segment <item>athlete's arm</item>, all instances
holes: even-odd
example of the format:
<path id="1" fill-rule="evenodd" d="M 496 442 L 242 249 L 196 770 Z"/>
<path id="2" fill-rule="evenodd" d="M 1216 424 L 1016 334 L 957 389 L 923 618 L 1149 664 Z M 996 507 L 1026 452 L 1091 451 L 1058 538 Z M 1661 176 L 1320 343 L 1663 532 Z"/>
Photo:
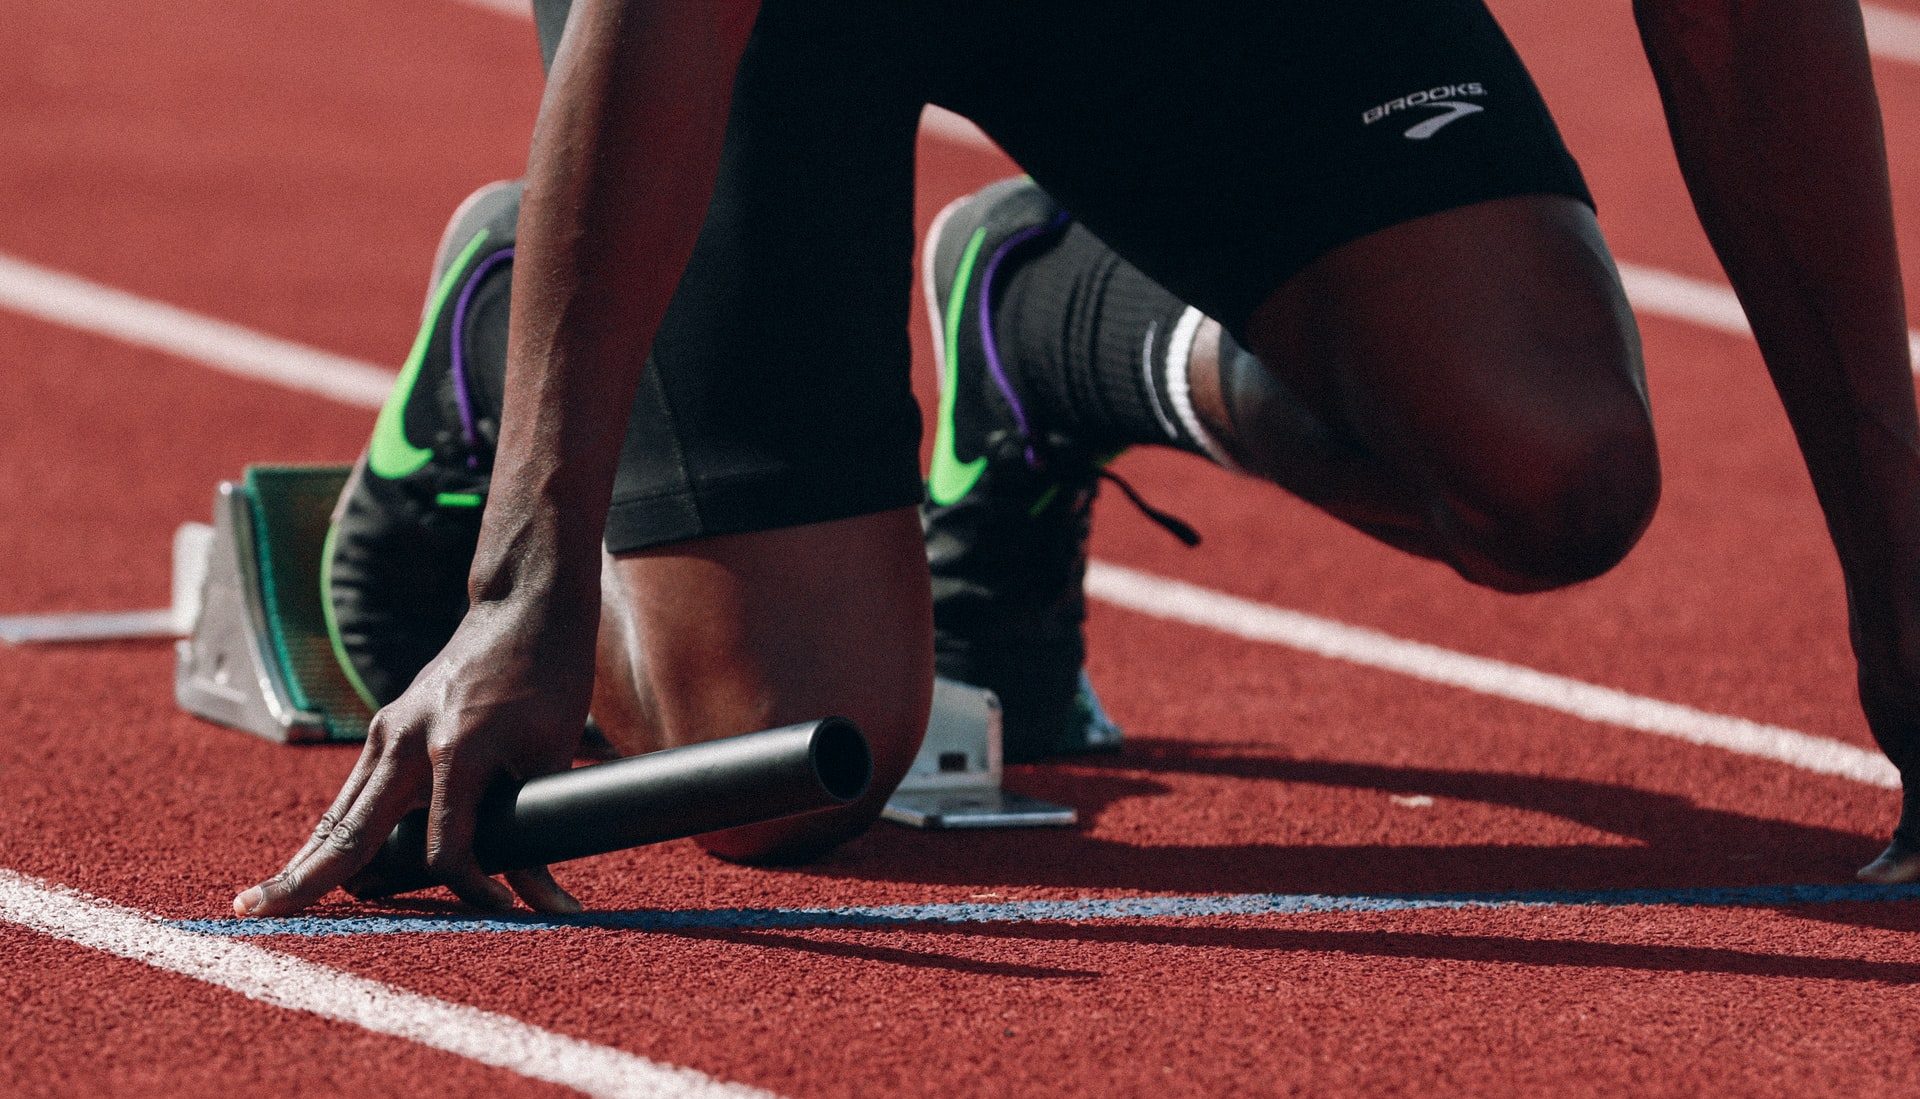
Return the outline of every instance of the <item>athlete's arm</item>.
<path id="1" fill-rule="evenodd" d="M 1886 880 L 1920 878 L 1920 444 L 1880 114 L 1858 0 L 1635 0 L 1643 44 L 1660 87 L 1675 148 L 1701 220 L 1743 304 L 1801 447 L 1845 574 L 1862 702 L 1874 735 L 1904 776 L 1907 802 L 1893 848 L 1861 874 Z"/>
<path id="2" fill-rule="evenodd" d="M 428 860 L 436 875 L 472 904 L 509 906 L 506 889 L 480 872 L 472 854 L 473 819 L 485 788 L 506 773 L 522 779 L 568 767 L 584 725 L 593 676 L 602 534 L 626 420 L 651 342 L 690 253 L 712 192 L 734 70 L 758 5 L 754 0 L 580 0 L 557 56 L 534 136 L 516 254 L 506 392 L 495 469 L 470 584 L 472 608 L 449 645 L 402 697 L 375 716 L 360 762 L 312 837 L 283 872 L 235 898 L 242 915 L 281 915 L 307 906 L 361 869 L 402 815 L 418 805 L 429 805 Z M 544 869 L 508 875 L 515 890 L 536 909 L 578 910 Z"/>

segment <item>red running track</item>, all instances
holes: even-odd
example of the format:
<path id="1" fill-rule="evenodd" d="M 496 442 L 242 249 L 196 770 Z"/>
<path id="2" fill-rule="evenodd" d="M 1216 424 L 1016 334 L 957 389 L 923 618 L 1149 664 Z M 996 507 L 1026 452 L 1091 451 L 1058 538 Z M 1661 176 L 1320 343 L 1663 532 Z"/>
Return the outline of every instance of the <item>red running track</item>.
<path id="1" fill-rule="evenodd" d="M 610 1047 L 791 1095 L 1493 1092 L 1839 1094 L 1909 1091 L 1920 1081 L 1904 986 L 1920 978 L 1911 906 L 1859 904 L 1777 909 L 1555 908 L 839 930 L 610 931 L 270 940 L 272 949 Z M 1103 608 L 1095 608 L 1093 672 L 1134 740 L 1121 758 L 1020 772 L 1021 788 L 1082 806 L 1082 829 L 1041 835 L 925 836 L 885 827 L 815 868 L 772 872 L 726 867 L 679 843 L 569 866 L 568 881 L 597 908 L 787 907 L 1247 892 L 1415 892 L 1839 882 L 1874 852 L 1895 808 L 1891 792 Z M 13 27 L 16 59 L 0 73 L 0 252 L 339 353 L 392 364 L 410 340 L 429 254 L 446 211 L 478 181 L 518 174 L 540 82 L 526 21 L 435 0 L 330 0 L 304 5 L 29 0 Z M 1668 480 L 1661 516 L 1626 566 L 1573 592 L 1521 600 L 1490 595 L 1371 544 L 1280 495 L 1171 454 L 1129 456 L 1127 473 L 1204 529 L 1207 545 L 1185 552 L 1121 507 L 1102 511 L 1100 557 L 1267 602 L 1709 710 L 1870 745 L 1853 703 L 1838 576 L 1784 424 L 1750 343 L 1669 321 L 1647 320 L 1646 341 Z M 220 916 L 233 890 L 284 858 L 352 763 L 350 749 L 284 750 L 176 714 L 165 646 L 0 650 L 0 866 L 168 917 Z M 0 613 L 151 605 L 163 599 L 172 526 L 205 515 L 211 485 L 252 460 L 347 461 L 365 441 L 371 414 L 1 312 L 6 384 L 0 391 L 0 557 L 9 580 Z M 196 1094 L 245 1086 L 291 1092 L 540 1093 L 551 1087 L 416 1044 L 249 1001 L 175 975 L 0 924 L 0 993 L 19 1008 L 0 1036 L 0 1093 Z M 1511 0 L 1498 5 L 1583 158 L 1622 259 L 1717 278 L 1674 171 L 1625 10 Z M 1902 229 L 1920 215 L 1920 69 L 1882 65 Z M 931 140 L 922 149 L 921 215 L 1008 169 L 980 151 Z"/>

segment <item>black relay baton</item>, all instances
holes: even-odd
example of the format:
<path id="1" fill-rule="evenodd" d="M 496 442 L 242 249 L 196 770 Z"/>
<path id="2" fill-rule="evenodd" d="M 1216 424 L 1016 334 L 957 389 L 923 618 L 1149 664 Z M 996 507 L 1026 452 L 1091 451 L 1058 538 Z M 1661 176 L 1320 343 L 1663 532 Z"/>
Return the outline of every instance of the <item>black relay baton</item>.
<path id="1" fill-rule="evenodd" d="M 495 874 L 783 818 L 848 804 L 867 792 L 872 772 L 871 753 L 862 732 L 847 718 L 829 718 L 657 751 L 496 787 L 481 803 L 475 832 L 475 855 L 483 872 Z M 360 900 L 387 897 L 437 884 L 425 866 L 426 811 L 419 809 L 401 820 L 370 864 L 344 886 Z"/>

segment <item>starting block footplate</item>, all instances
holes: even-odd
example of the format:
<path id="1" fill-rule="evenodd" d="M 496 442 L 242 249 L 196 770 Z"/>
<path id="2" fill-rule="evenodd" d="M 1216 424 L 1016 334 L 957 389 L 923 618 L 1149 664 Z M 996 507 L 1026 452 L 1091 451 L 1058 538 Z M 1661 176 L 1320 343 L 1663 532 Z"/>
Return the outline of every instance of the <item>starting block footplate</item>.
<path id="1" fill-rule="evenodd" d="M 175 555 L 176 600 L 187 636 L 177 643 L 176 696 L 181 708 L 211 721 L 287 744 L 362 739 L 372 714 L 344 674 L 333 651 L 320 584 L 331 512 L 351 470 L 343 466 L 252 466 L 241 480 L 217 487 L 211 533 L 202 525 Z M 1071 825 L 1078 819 L 1074 810 L 1004 790 L 1000 706 L 991 691 L 937 678 L 927 736 L 909 774 L 882 812 L 886 820 L 926 830 Z"/>

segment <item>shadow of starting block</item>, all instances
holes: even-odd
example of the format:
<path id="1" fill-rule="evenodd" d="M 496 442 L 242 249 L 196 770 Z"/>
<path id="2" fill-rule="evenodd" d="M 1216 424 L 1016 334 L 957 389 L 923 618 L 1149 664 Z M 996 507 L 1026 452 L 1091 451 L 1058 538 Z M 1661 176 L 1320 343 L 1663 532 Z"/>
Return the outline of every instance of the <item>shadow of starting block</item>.
<path id="1" fill-rule="evenodd" d="M 364 740 L 371 713 L 334 656 L 321 580 L 330 516 L 350 470 L 343 466 L 251 466 L 239 481 L 221 483 L 215 492 L 212 528 L 190 523 L 175 544 L 175 613 L 186 636 L 176 644 L 175 694 L 181 708 L 205 719 L 284 743 Z M 1078 819 L 1075 810 L 1006 791 L 1002 786 L 1001 721 L 998 699 L 989 691 L 937 678 L 927 738 L 907 778 L 883 810 L 885 818 L 910 827 L 950 829 L 1072 825 Z"/>

